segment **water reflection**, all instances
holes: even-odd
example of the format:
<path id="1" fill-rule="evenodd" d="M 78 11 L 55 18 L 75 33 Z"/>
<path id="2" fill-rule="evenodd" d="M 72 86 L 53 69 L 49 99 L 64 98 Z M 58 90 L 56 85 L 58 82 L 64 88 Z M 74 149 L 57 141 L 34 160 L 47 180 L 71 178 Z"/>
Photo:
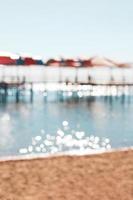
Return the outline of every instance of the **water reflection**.
<path id="1" fill-rule="evenodd" d="M 10 115 L 8 113 L 4 113 L 0 115 L 0 146 L 3 150 L 3 148 L 8 147 L 8 148 L 12 146 L 13 145 L 14 139 L 12 135 L 12 124 Z"/>
<path id="2" fill-rule="evenodd" d="M 59 129 L 57 130 L 55 135 L 53 136 L 52 136 L 49 134 L 44 134 L 38 135 L 33 138 L 32 139 L 31 143 L 28 147 L 20 148 L 19 151 L 20 154 L 40 153 L 49 153 L 51 154 L 63 152 L 70 152 L 75 151 L 75 153 L 86 152 L 90 153 L 93 150 L 106 150 L 111 149 L 110 140 L 107 138 L 100 138 L 97 136 L 95 136 L 91 135 L 90 137 L 83 131 L 77 131 L 73 130 L 69 127 L 69 123 L 67 121 L 63 121 L 62 124 L 63 126 Z"/>
<path id="3" fill-rule="evenodd" d="M 125 147 L 129 147 L 133 145 L 133 127 L 132 123 L 133 119 L 133 97 L 130 95 L 130 102 L 127 95 L 124 98 L 124 103 L 122 100 L 123 96 L 103 96 L 84 96 L 77 99 L 72 97 L 62 102 L 55 100 L 45 102 L 41 95 L 38 95 L 32 104 L 21 102 L 17 104 L 12 102 L 0 107 L 0 155 L 7 155 L 25 153 L 23 154 L 32 153 L 50 153 L 71 151 L 73 150 L 82 152 L 86 151 L 95 150 Z M 109 138 L 111 142 L 111 147 L 110 145 Z M 57 95 L 53 93 L 54 97 Z M 85 94 L 82 90 L 83 95 Z"/>

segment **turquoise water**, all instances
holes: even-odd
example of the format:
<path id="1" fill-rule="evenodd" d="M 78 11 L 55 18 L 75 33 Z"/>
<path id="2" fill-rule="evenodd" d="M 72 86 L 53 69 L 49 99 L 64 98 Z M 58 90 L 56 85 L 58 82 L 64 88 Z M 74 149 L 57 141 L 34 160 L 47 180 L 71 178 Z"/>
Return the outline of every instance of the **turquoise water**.
<path id="1" fill-rule="evenodd" d="M 37 96 L 32 104 L 25 100 L 22 102 L 17 104 L 12 101 L 6 104 L 0 104 L 0 156 L 13 155 L 19 155 L 23 153 L 53 152 L 77 149 L 83 149 L 87 147 L 88 152 L 90 148 L 99 149 L 104 147 L 111 148 L 129 147 L 133 146 L 133 98 L 129 97 L 94 97 L 76 100 L 56 101 L 52 100 L 45 102 L 43 97 Z"/>

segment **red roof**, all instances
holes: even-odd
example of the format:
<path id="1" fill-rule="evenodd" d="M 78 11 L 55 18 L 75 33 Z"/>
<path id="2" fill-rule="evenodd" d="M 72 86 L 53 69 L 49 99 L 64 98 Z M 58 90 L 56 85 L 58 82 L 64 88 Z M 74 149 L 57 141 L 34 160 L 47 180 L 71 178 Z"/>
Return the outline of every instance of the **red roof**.
<path id="1" fill-rule="evenodd" d="M 36 64 L 36 60 L 32 59 L 34 58 L 29 57 L 25 57 L 24 60 L 24 65 L 35 65 Z"/>
<path id="2" fill-rule="evenodd" d="M 86 67 L 91 67 L 92 65 L 92 63 L 90 59 L 86 59 L 88 60 L 82 60 L 81 62 L 81 66 Z"/>
<path id="3" fill-rule="evenodd" d="M 16 64 L 16 60 L 11 58 L 8 56 L 0 56 L 0 64 L 5 65 L 15 65 Z"/>
<path id="4" fill-rule="evenodd" d="M 51 66 L 59 66 L 60 65 L 60 61 L 55 59 L 49 59 L 46 63 L 46 65 Z"/>
<path id="5" fill-rule="evenodd" d="M 65 62 L 63 64 L 64 66 L 75 67 L 77 66 L 77 61 L 76 61 L 73 59 L 66 59 L 62 62 Z"/>

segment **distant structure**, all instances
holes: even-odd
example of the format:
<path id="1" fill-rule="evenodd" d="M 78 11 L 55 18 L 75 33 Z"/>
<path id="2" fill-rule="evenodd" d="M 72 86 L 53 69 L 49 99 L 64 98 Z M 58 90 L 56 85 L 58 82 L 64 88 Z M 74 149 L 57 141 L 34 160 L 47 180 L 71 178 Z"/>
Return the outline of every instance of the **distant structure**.
<path id="1" fill-rule="evenodd" d="M 11 93 L 15 98 L 18 103 L 26 92 L 24 91 L 28 88 L 30 96 L 30 101 L 32 102 L 34 98 L 34 84 L 41 84 L 45 85 L 48 83 L 62 83 L 69 87 L 70 85 L 74 87 L 80 85 L 86 85 L 90 86 L 90 97 L 95 88 L 106 88 L 107 92 L 106 93 L 110 92 L 112 89 L 112 85 L 116 90 L 116 95 L 119 95 L 119 93 L 125 94 L 125 85 L 130 92 L 133 87 L 133 81 L 127 81 L 125 76 L 124 69 L 127 68 L 133 67 L 133 63 L 125 63 L 117 62 L 113 60 L 103 57 L 96 56 L 84 59 L 82 58 L 75 59 L 71 58 L 52 58 L 45 60 L 39 58 L 21 55 L 5 54 L 0 54 L 0 102 L 6 102 Z M 92 67 L 96 67 L 96 71 L 99 68 L 105 67 L 109 68 L 108 72 L 109 78 L 104 82 L 97 80 L 96 79 L 91 72 L 93 71 Z M 121 76 L 121 80 L 118 80 L 114 75 L 114 71 L 112 70 L 117 68 L 120 68 Z M 63 91 L 60 90 L 61 95 L 61 99 L 63 99 Z M 104 76 L 100 72 L 100 76 Z"/>
<path id="2" fill-rule="evenodd" d="M 61 59 L 51 58 L 49 59 L 44 61 L 43 59 L 38 59 L 34 57 L 18 55 L 9 53 L 10 54 L 0 54 L 0 64 L 1 66 L 6 65 L 10 66 L 15 65 L 20 66 L 27 66 L 36 65 L 45 66 L 66 67 L 64 66 L 71 67 L 77 67 L 75 68 L 82 67 L 93 67 L 98 66 L 115 67 L 113 66 L 122 68 L 131 67 L 133 66 L 133 63 L 127 63 L 117 62 L 113 60 L 103 57 L 96 56 L 87 58 L 85 59 L 81 58 L 77 59 L 69 58 L 59 58 Z"/>

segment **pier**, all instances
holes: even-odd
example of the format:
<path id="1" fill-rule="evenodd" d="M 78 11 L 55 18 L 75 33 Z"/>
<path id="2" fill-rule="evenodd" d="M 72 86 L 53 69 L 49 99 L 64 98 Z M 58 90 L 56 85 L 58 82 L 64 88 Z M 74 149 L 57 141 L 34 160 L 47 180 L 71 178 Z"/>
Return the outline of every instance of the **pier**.
<path id="1" fill-rule="evenodd" d="M 33 103 L 34 97 L 35 85 L 38 85 L 38 89 L 43 93 L 47 94 L 49 89 L 49 85 L 52 84 L 52 90 L 57 92 L 58 99 L 64 99 L 63 94 L 65 92 L 71 92 L 75 93 L 83 90 L 87 92 L 88 96 L 98 95 L 96 91 L 98 91 L 100 95 L 111 96 L 126 95 L 128 90 L 128 95 L 132 95 L 133 83 L 133 79 L 132 75 L 133 69 L 112 69 L 104 67 L 100 69 L 100 74 L 99 72 L 99 68 L 83 68 L 57 67 L 46 67 L 32 66 L 28 67 L 22 66 L 5 66 L 0 68 L 0 102 L 6 103 L 8 99 L 8 96 L 12 96 L 17 103 L 21 101 L 21 97 L 24 96 L 26 91 L 28 91 L 29 97 L 29 101 Z M 104 89 L 103 94 L 99 92 Z M 76 94 L 75 97 L 79 97 Z M 45 101 L 47 98 L 45 96 Z"/>

